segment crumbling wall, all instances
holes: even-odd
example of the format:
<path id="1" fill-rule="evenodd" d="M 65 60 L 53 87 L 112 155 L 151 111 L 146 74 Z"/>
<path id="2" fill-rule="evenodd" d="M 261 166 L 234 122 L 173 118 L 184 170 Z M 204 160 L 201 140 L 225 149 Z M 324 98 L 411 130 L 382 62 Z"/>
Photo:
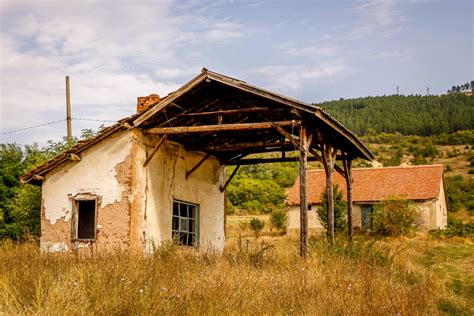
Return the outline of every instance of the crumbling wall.
<path id="1" fill-rule="evenodd" d="M 203 153 L 186 151 L 182 145 L 169 141 L 165 141 L 150 162 L 147 167 L 143 168 L 143 162 L 153 149 L 159 139 L 143 137 L 144 142 L 141 148 L 142 153 L 136 153 L 135 168 L 135 174 L 138 180 L 134 189 L 147 194 L 138 198 L 140 202 L 136 204 L 137 208 L 132 207 L 132 212 L 140 216 L 139 235 L 147 250 L 151 250 L 152 244 L 159 246 L 163 240 L 172 240 L 172 207 L 173 199 L 179 200 L 199 205 L 200 213 L 200 237 L 199 244 L 203 247 L 211 247 L 222 250 L 225 244 L 224 223 L 224 193 L 218 188 L 225 182 L 224 168 L 217 159 L 210 157 L 186 180 L 186 172 L 198 163 L 204 157 Z"/>
<path id="2" fill-rule="evenodd" d="M 81 153 L 81 161 L 68 162 L 46 174 L 42 189 L 43 203 L 41 221 L 41 247 L 46 250 L 53 251 L 64 251 L 87 247 L 106 248 L 124 247 L 129 245 L 130 212 L 130 200 L 134 200 L 131 194 L 132 145 L 136 140 L 135 133 L 131 131 L 123 131 L 111 136 L 94 146 Z M 85 193 L 94 195 L 98 197 L 96 241 L 91 243 L 71 242 L 71 217 L 73 213 L 73 200 L 76 195 Z"/>

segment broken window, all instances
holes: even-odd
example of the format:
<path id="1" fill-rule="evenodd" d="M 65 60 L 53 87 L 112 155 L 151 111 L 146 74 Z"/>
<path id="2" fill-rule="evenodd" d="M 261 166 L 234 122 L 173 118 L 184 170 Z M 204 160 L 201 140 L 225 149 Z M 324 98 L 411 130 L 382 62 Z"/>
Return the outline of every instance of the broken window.
<path id="1" fill-rule="evenodd" d="M 96 222 L 97 198 L 90 196 L 85 196 L 83 197 L 79 197 L 74 200 L 74 210 L 72 226 L 72 238 L 76 240 L 94 240 L 96 237 Z"/>
<path id="2" fill-rule="evenodd" d="M 198 246 L 199 236 L 199 210 L 198 205 L 180 201 L 175 200 L 173 203 L 172 230 L 173 241 L 174 240 L 180 244 L 188 246 Z"/>

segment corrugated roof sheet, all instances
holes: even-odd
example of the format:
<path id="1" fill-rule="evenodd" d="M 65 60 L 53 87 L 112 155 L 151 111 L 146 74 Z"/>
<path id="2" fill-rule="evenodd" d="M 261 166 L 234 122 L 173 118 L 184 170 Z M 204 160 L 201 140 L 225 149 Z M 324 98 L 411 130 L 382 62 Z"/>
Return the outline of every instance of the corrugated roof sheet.
<path id="1" fill-rule="evenodd" d="M 357 168 L 353 169 L 353 202 L 374 202 L 382 200 L 392 196 L 401 197 L 412 200 L 426 200 L 433 199 L 438 197 L 441 189 L 441 180 L 443 172 L 443 165 L 425 165 L 421 166 L 401 167 L 369 168 Z M 324 170 L 308 170 L 307 175 L 307 179 L 308 201 L 312 204 L 317 204 L 321 202 L 322 195 L 326 185 L 326 178 Z M 293 187 L 288 192 L 287 205 L 298 205 L 300 200 L 299 195 L 299 177 Z M 338 185 L 340 190 L 343 190 L 345 198 L 346 184 L 345 179 L 338 173 L 334 173 L 334 183 Z"/>

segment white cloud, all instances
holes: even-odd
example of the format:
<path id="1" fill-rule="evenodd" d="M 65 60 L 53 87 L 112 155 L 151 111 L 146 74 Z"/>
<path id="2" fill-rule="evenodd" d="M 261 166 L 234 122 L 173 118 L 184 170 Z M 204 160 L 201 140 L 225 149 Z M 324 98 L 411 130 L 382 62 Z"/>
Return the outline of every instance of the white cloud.
<path id="1" fill-rule="evenodd" d="M 292 93 L 306 85 L 310 85 L 322 79 L 332 79 L 342 74 L 347 69 L 347 65 L 343 59 L 339 59 L 331 61 L 323 62 L 316 65 L 278 65 L 261 67 L 253 71 L 253 73 L 258 76 L 265 86 L 270 89 L 287 93 Z"/>
<path id="2" fill-rule="evenodd" d="M 355 23 L 355 27 L 349 34 L 349 38 L 359 39 L 363 37 L 369 36 L 377 32 L 382 33 L 386 38 L 393 34 L 402 30 L 405 19 L 398 7 L 398 5 L 402 2 L 394 0 L 368 0 L 354 7 L 354 11 L 360 18 L 359 22 Z"/>
<path id="3" fill-rule="evenodd" d="M 71 76 L 71 94 L 73 109 L 73 116 L 116 120 L 135 112 L 136 97 L 153 93 L 163 96 L 174 90 L 197 73 L 204 65 L 196 64 L 198 52 L 194 52 L 192 61 L 182 61 L 183 48 L 193 50 L 190 46 L 202 43 L 228 42 L 246 37 L 246 30 L 238 21 L 216 18 L 211 15 L 197 15 L 192 13 L 174 14 L 172 1 L 145 1 L 132 2 L 122 1 L 76 1 L 65 3 L 61 1 L 3 1 L 0 10 L 2 21 L 0 36 L 1 55 L 0 62 L 1 85 L 0 98 L 0 128 L 4 131 L 64 118 L 65 89 L 64 76 Z M 51 135 L 45 139 L 55 138 L 63 133 L 52 129 L 43 129 Z M 16 135 L 8 134 L 13 140 Z M 30 142 L 41 137 L 35 136 Z"/>
<path id="4" fill-rule="evenodd" d="M 387 59 L 398 61 L 402 61 L 402 62 L 410 60 L 414 57 L 414 50 L 409 48 L 405 49 L 389 51 L 385 51 L 381 53 L 381 56 Z"/>

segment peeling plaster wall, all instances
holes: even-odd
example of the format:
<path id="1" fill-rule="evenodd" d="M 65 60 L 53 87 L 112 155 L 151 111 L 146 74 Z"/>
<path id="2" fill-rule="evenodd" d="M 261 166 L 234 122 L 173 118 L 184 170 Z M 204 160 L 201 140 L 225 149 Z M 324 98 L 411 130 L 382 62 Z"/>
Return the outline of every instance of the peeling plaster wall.
<path id="1" fill-rule="evenodd" d="M 137 142 L 137 137 L 133 131 L 123 131 L 115 134 L 81 153 L 81 161 L 67 163 L 46 174 L 42 189 L 43 205 L 41 223 L 41 247 L 52 251 L 57 250 L 69 250 L 83 246 L 77 243 L 71 245 L 71 230 L 72 198 L 78 194 L 87 193 L 97 195 L 99 199 L 99 205 L 97 211 L 97 231 L 96 246 L 112 248 L 129 244 L 130 211 L 130 201 L 134 199 L 131 194 L 131 170 L 132 162 L 131 149 L 133 144 Z"/>
<path id="2" fill-rule="evenodd" d="M 200 217 L 199 223 L 200 227 L 200 246 L 223 250 L 225 244 L 224 223 L 224 193 L 219 190 L 219 186 L 224 182 L 224 168 L 217 159 L 210 157 L 186 180 L 186 172 L 198 163 L 204 155 L 197 152 L 188 152 L 179 144 L 169 141 L 165 141 L 146 168 L 142 167 L 147 155 L 152 151 L 157 140 L 143 137 L 144 143 L 140 148 L 135 148 L 134 171 L 134 177 L 136 177 L 136 186 L 132 185 L 132 191 L 146 193 L 141 195 L 133 194 L 140 202 L 136 202 L 136 207 L 132 207 L 132 223 L 134 216 L 140 220 L 140 224 L 135 226 L 132 235 L 140 237 L 141 242 L 145 244 L 146 250 L 150 252 L 153 242 L 157 247 L 163 241 L 172 239 L 172 207 L 173 199 L 179 200 L 199 205 Z"/>

